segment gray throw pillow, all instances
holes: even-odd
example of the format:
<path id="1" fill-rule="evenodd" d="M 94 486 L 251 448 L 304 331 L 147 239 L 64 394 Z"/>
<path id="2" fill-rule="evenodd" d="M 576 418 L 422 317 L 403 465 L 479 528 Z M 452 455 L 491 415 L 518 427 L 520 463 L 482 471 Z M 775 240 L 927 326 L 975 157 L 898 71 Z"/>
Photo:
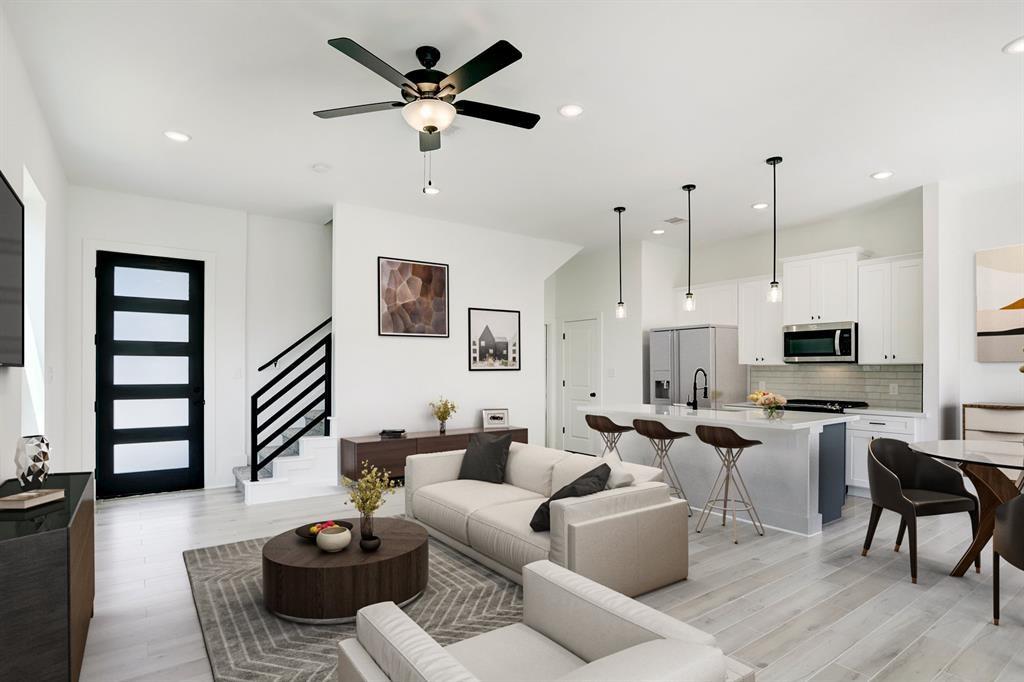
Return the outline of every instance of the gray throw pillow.
<path id="1" fill-rule="evenodd" d="M 504 482 L 506 466 L 512 437 L 511 433 L 498 434 L 476 433 L 471 436 L 466 452 L 463 458 L 458 479 L 463 480 L 477 480 L 500 484 Z"/>

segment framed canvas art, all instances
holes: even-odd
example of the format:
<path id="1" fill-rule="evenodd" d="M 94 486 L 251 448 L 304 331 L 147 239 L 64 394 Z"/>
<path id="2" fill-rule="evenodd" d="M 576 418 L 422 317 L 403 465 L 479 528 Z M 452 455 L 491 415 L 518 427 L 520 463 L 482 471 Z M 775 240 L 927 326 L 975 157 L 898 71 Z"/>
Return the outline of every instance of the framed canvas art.
<path id="1" fill-rule="evenodd" d="M 378 335 L 385 336 L 449 337 L 448 265 L 436 263 L 385 257 L 378 257 Z"/>
<path id="2" fill-rule="evenodd" d="M 1024 362 L 1024 244 L 982 251 L 976 252 L 976 357 L 979 362 Z"/>
<path id="3" fill-rule="evenodd" d="M 469 308 L 469 318 L 468 322 L 469 338 L 468 343 L 469 367 L 470 371 L 516 371 L 520 369 L 521 354 L 520 337 L 520 311 L 482 308 Z"/>

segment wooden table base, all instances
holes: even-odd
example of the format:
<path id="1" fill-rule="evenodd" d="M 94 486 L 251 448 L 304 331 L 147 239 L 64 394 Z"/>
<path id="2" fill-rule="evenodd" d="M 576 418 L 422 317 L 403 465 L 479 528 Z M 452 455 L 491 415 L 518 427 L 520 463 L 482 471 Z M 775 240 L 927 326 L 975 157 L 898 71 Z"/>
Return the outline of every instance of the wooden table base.
<path id="1" fill-rule="evenodd" d="M 950 576 L 963 577 L 991 539 L 994 528 L 995 509 L 999 506 L 1021 494 L 1020 483 L 1024 478 L 1019 479 L 1016 483 L 1004 474 L 1002 470 L 995 467 L 962 462 L 960 466 L 966 476 L 974 485 L 979 497 L 980 507 L 980 520 L 974 540 L 951 572 Z"/>

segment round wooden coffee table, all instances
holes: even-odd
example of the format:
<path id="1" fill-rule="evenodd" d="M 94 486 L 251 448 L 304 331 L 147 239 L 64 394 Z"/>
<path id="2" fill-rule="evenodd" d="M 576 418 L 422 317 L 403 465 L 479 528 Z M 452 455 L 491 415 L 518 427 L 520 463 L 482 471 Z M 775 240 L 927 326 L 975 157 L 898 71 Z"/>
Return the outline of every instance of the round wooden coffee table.
<path id="1" fill-rule="evenodd" d="M 307 623 L 334 623 L 352 620 L 361 607 L 389 600 L 402 606 L 418 597 L 426 587 L 428 576 L 428 537 L 424 527 L 398 518 L 374 518 L 374 531 L 383 540 L 380 549 L 371 553 L 364 552 L 358 547 L 359 519 L 346 519 L 353 524 L 353 542 L 343 551 L 335 553 L 322 552 L 313 542 L 299 538 L 292 529 L 275 537 L 265 543 L 262 554 L 264 604 L 268 610 L 285 619 Z"/>

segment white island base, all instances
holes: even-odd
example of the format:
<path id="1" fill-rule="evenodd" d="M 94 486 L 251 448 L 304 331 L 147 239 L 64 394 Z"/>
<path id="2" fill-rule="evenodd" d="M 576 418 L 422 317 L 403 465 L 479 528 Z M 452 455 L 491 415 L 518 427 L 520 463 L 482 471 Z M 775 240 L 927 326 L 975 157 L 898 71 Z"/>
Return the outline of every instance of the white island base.
<path id="1" fill-rule="evenodd" d="M 819 468 L 821 436 L 826 427 L 858 420 L 856 415 L 786 412 L 779 418 L 769 420 L 758 410 L 743 409 L 691 411 L 688 407 L 637 404 L 581 407 L 580 412 L 606 416 L 619 425 L 632 425 L 633 419 L 650 419 L 663 422 L 670 430 L 687 432 L 691 436 L 675 441 L 669 455 L 695 515 L 703 507 L 721 466 L 721 461 L 713 448 L 696 438 L 696 426 L 701 424 L 729 427 L 745 438 L 762 441 L 762 445 L 748 448 L 739 459 L 738 466 L 759 515 L 766 526 L 807 536 L 821 533 L 822 515 L 819 510 Z M 648 440 L 632 432 L 624 435 L 618 447 L 624 460 L 648 464 L 653 461 L 653 450 Z M 737 520 L 750 521 L 746 513 L 737 511 Z M 720 512 L 713 515 L 709 523 L 722 521 Z M 845 439 L 840 445 L 845 452 Z M 846 476 L 843 466 L 840 476 Z M 837 484 L 845 485 L 845 478 Z"/>

